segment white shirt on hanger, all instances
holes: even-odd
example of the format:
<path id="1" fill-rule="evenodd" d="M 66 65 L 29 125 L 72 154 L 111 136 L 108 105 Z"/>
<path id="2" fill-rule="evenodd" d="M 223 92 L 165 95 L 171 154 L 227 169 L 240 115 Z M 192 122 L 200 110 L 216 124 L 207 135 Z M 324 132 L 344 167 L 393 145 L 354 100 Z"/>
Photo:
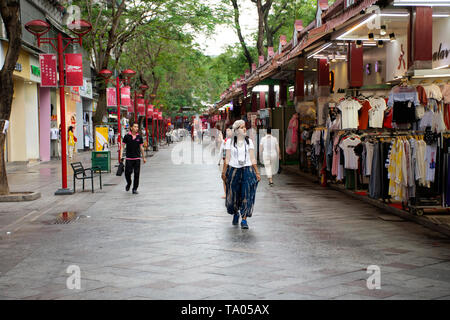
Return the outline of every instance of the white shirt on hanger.
<path id="1" fill-rule="evenodd" d="M 361 143 L 360 139 L 356 137 L 350 137 L 345 139 L 340 143 L 340 147 L 344 150 L 345 166 L 344 164 L 345 169 L 350 169 L 354 170 L 358 169 L 358 156 L 355 154 L 354 149 L 357 145 Z"/>
<path id="2" fill-rule="evenodd" d="M 50 134 L 51 140 L 58 140 L 59 138 L 59 129 L 55 128 L 51 128 Z"/>
<path id="3" fill-rule="evenodd" d="M 345 100 L 339 103 L 339 105 L 337 106 L 342 113 L 342 129 L 354 129 L 358 128 L 359 122 L 359 118 L 358 111 L 362 108 L 361 104 L 356 101 L 352 99 L 353 100 Z"/>
<path id="4" fill-rule="evenodd" d="M 372 108 L 369 111 L 369 127 L 374 128 L 383 128 L 384 112 L 387 108 L 386 102 L 385 99 L 381 98 L 368 98 L 369 102 Z"/>

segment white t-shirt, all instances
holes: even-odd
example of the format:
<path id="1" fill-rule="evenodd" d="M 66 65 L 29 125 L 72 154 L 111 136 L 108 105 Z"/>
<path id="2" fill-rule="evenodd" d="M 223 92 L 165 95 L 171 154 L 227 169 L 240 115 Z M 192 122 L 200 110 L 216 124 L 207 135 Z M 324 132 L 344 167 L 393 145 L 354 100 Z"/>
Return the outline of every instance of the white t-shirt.
<path id="1" fill-rule="evenodd" d="M 59 129 L 55 128 L 52 128 L 50 134 L 51 132 L 51 140 L 58 140 L 59 136 L 58 138 L 59 134 Z"/>
<path id="2" fill-rule="evenodd" d="M 344 150 L 345 165 L 344 165 L 346 169 L 351 169 L 355 170 L 358 169 L 358 157 L 355 153 L 353 148 L 362 142 L 359 138 L 346 138 L 340 143 L 340 147 Z"/>
<path id="3" fill-rule="evenodd" d="M 369 98 L 369 102 L 372 108 L 369 111 L 369 126 L 372 128 L 383 128 L 384 112 L 387 108 L 385 99 L 381 98 Z"/>
<path id="4" fill-rule="evenodd" d="M 362 108 L 361 104 L 354 100 L 345 100 L 338 104 L 339 109 L 342 113 L 342 129 L 357 129 L 359 125 L 359 118 L 358 111 Z"/>
<path id="5" fill-rule="evenodd" d="M 244 139 L 244 143 L 240 148 L 236 142 L 236 148 L 234 145 L 234 139 L 231 138 L 227 140 L 225 148 L 227 150 L 231 150 L 231 155 L 229 163 L 229 166 L 236 168 L 241 168 L 247 166 L 253 166 L 250 157 L 250 149 L 254 150 L 254 146 L 253 141 L 249 138 L 249 145 Z M 239 160 L 243 161 L 245 164 L 239 164 Z"/>
<path id="6" fill-rule="evenodd" d="M 278 143 L 277 138 L 272 136 L 273 135 L 266 135 L 261 139 L 260 144 L 263 150 L 263 155 L 274 156 L 278 154 Z"/>

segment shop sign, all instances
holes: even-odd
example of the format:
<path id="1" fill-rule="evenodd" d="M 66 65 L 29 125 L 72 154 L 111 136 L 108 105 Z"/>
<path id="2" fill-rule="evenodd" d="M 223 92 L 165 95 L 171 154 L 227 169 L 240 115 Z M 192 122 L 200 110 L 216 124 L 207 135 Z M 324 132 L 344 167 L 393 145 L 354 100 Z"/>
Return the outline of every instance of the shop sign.
<path id="1" fill-rule="evenodd" d="M 74 53 L 66 53 L 65 56 L 65 60 L 66 66 L 65 64 L 66 76 L 66 86 L 77 86 L 75 87 L 83 86 L 83 73 L 82 58 L 82 54 Z"/>
<path id="2" fill-rule="evenodd" d="M 77 102 L 81 102 L 80 92 L 79 87 L 71 87 L 70 89 L 71 97 L 72 101 Z"/>
<path id="3" fill-rule="evenodd" d="M 442 43 L 440 43 L 438 51 L 434 52 L 433 55 L 433 62 L 436 61 L 443 60 L 448 58 L 450 53 L 450 50 L 445 48 L 442 48 Z"/>
<path id="4" fill-rule="evenodd" d="M 106 89 L 107 99 L 107 106 L 110 107 L 117 107 L 117 103 L 116 90 L 115 88 L 108 88 Z"/>
<path id="5" fill-rule="evenodd" d="M 41 87 L 57 87 L 57 74 L 56 55 L 54 54 L 40 54 L 39 57 L 41 73 Z"/>
<path id="6" fill-rule="evenodd" d="M 80 95 L 83 97 L 87 98 L 92 99 L 92 84 L 91 79 L 83 78 L 83 86 L 80 87 Z"/>
<path id="7" fill-rule="evenodd" d="M 445 67 L 450 65 L 450 38 L 448 35 L 448 30 L 450 30 L 450 18 L 442 18 L 438 19 L 433 19 L 432 34 L 433 32 L 432 47 L 432 67 L 434 68 Z"/>
<path id="8" fill-rule="evenodd" d="M 132 106 L 131 101 L 131 92 L 130 87 L 125 87 L 121 88 L 121 105 L 124 106 Z"/>
<path id="9" fill-rule="evenodd" d="M 31 66 L 31 74 L 35 76 L 40 77 L 40 68 L 36 66 L 32 65 Z"/>

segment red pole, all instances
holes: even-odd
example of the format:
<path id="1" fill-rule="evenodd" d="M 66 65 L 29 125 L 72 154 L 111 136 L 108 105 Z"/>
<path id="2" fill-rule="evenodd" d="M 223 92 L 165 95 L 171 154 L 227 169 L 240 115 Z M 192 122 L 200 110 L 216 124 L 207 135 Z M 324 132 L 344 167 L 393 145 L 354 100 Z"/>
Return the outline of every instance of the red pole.
<path id="1" fill-rule="evenodd" d="M 154 135 L 155 130 L 153 129 L 155 129 L 154 120 L 154 113 L 153 111 L 152 118 L 152 146 L 154 146 L 155 141 L 154 137 L 155 139 L 155 133 Z"/>
<path id="2" fill-rule="evenodd" d="M 160 142 L 159 135 L 159 117 L 156 122 L 157 128 L 156 127 L 157 133 L 157 142 L 159 146 L 159 140 Z"/>
<path id="3" fill-rule="evenodd" d="M 148 102 L 146 99 L 145 104 L 145 125 L 146 129 L 147 143 L 147 149 L 149 145 L 149 140 L 148 123 Z"/>
<path id="4" fill-rule="evenodd" d="M 135 119 L 135 123 L 137 123 L 137 91 L 135 91 L 134 107 Z"/>
<path id="5" fill-rule="evenodd" d="M 74 192 L 67 190 L 67 143 L 66 128 L 65 105 L 65 91 L 64 72 L 63 47 L 63 43 L 62 34 L 58 33 L 57 39 L 58 45 L 57 44 L 58 58 L 59 84 L 60 105 L 61 123 L 61 150 L 62 154 L 61 157 L 62 179 L 62 189 L 55 192 L 55 194 L 70 194 Z"/>
<path id="6" fill-rule="evenodd" d="M 117 76 L 116 80 L 116 84 L 117 108 L 118 129 L 118 160 L 120 164 L 121 142 L 121 120 L 120 116 L 121 108 L 121 102 L 120 83 L 119 76 Z"/>

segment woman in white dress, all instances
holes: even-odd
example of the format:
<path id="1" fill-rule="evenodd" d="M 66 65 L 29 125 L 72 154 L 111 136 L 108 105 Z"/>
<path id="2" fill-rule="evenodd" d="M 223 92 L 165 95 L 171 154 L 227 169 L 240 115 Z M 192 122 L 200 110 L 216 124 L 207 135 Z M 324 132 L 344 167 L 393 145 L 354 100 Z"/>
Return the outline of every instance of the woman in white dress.
<path id="1" fill-rule="evenodd" d="M 272 136 L 271 132 L 271 128 L 267 128 L 267 134 L 261 139 L 260 144 L 260 157 L 263 161 L 265 167 L 265 171 L 269 181 L 269 185 L 273 187 L 273 175 L 278 173 L 279 165 L 279 160 L 281 157 L 279 145 L 278 141 L 276 137 Z"/>

